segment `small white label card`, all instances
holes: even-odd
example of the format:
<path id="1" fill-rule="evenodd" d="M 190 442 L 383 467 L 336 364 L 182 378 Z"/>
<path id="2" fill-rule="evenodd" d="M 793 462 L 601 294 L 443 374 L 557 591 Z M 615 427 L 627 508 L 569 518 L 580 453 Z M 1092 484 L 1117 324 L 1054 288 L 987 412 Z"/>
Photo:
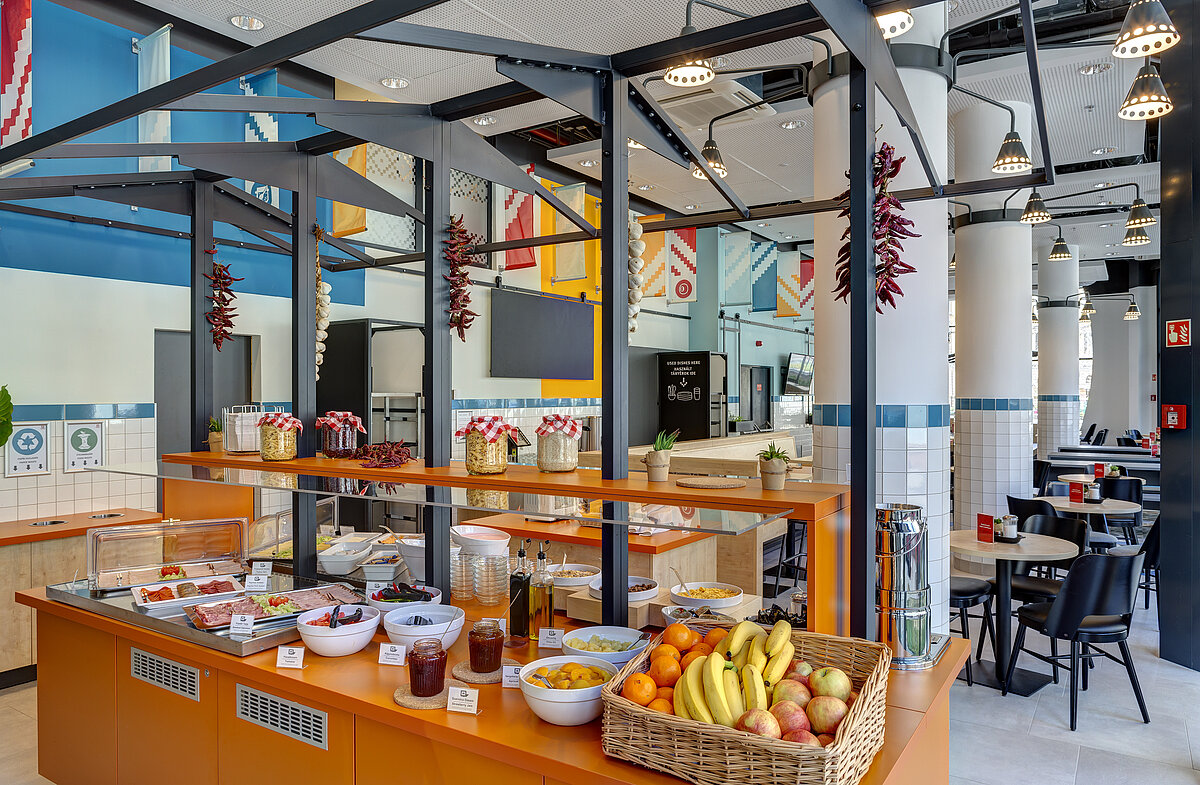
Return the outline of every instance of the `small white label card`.
<path id="1" fill-rule="evenodd" d="M 265 575 L 269 575 L 272 573 L 273 563 L 269 561 L 257 561 L 252 564 L 252 575 L 258 576 Z"/>
<path id="2" fill-rule="evenodd" d="M 245 586 L 247 593 L 264 593 L 270 590 L 270 575 L 253 574 L 246 577 Z"/>
<path id="3" fill-rule="evenodd" d="M 250 636 L 253 630 L 254 620 L 253 615 L 247 614 L 235 614 L 231 616 L 230 632 L 231 636 Z"/>
<path id="4" fill-rule="evenodd" d="M 559 628 L 554 628 L 544 627 L 539 630 L 538 645 L 539 648 L 550 648 L 561 649 L 564 635 L 564 630 Z"/>
<path id="5" fill-rule="evenodd" d="M 497 623 L 502 634 L 507 634 L 507 618 L 484 618 L 480 621 L 489 622 L 493 622 Z"/>
<path id="6" fill-rule="evenodd" d="M 368 596 L 374 595 L 377 592 L 381 591 L 390 584 L 389 582 L 379 581 L 368 581 L 366 584 L 366 588 Z"/>
<path id="7" fill-rule="evenodd" d="M 447 711 L 457 712 L 475 715 L 479 713 L 478 705 L 479 691 L 472 688 L 448 687 L 448 696 Z"/>
<path id="8" fill-rule="evenodd" d="M 280 646 L 277 651 L 277 668 L 292 668 L 301 669 L 304 667 L 303 662 L 305 652 L 305 648 L 301 646 Z"/>
<path id="9" fill-rule="evenodd" d="M 502 668 L 502 686 L 505 688 L 520 688 L 520 677 L 521 665 L 504 665 Z"/>
<path id="10" fill-rule="evenodd" d="M 378 663 L 382 665 L 393 665 L 402 666 L 406 664 L 406 648 L 404 645 L 391 643 L 382 643 L 380 646 L 380 651 Z"/>

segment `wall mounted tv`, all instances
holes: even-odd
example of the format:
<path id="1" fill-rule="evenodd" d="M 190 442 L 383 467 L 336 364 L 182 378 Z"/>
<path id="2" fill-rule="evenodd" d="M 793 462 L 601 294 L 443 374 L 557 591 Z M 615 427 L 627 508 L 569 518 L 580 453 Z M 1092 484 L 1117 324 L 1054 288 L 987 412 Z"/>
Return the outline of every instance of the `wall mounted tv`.
<path id="1" fill-rule="evenodd" d="M 593 376 L 594 337 L 594 305 L 555 297 L 531 295 L 504 289 L 495 289 L 490 292 L 491 315 L 490 374 L 496 377 L 591 380 Z"/>
<path id="2" fill-rule="evenodd" d="M 783 395 L 796 395 L 811 394 L 814 366 L 814 356 L 796 353 L 790 353 L 785 372 L 783 390 Z"/>

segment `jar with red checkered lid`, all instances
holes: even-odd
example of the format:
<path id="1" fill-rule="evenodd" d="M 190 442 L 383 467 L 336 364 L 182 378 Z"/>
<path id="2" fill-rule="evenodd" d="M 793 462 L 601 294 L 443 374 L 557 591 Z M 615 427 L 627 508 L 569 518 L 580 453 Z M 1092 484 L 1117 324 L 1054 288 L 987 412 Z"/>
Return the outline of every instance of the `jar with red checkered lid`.
<path id="1" fill-rule="evenodd" d="M 543 423 L 536 428 L 537 437 L 537 467 L 544 472 L 573 472 L 578 466 L 578 454 L 579 440 L 582 434 L 582 424 L 568 415 L 560 414 L 552 414 L 543 417 Z"/>
<path id="2" fill-rule="evenodd" d="M 472 417 L 469 422 L 456 432 L 456 436 L 465 437 L 465 462 L 468 473 L 478 475 L 502 473 L 507 470 L 508 432 L 514 429 L 500 416 L 486 415 Z"/>
<path id="3" fill-rule="evenodd" d="M 265 461 L 278 461 L 294 459 L 297 455 L 296 434 L 302 431 L 303 426 L 300 420 L 287 413 L 268 413 L 259 419 L 258 424 L 260 431 L 260 456 Z"/>

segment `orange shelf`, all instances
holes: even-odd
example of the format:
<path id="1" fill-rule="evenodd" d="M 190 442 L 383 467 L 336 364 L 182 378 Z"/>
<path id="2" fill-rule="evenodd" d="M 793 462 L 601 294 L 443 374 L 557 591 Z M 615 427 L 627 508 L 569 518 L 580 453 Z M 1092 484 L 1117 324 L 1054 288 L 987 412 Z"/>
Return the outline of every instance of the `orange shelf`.
<path id="1" fill-rule="evenodd" d="M 157 512 L 125 508 L 62 515 L 57 515 L 0 523 L 0 547 L 22 543 L 82 536 L 90 529 L 103 528 L 159 521 L 162 516 Z M 67 523 L 48 526 L 30 526 L 34 521 L 47 520 L 65 520 Z M 118 512 L 122 517 L 112 518 L 92 518 L 91 516 Z"/>
<path id="2" fill-rule="evenodd" d="M 601 529 L 570 521 L 548 522 L 530 521 L 517 514 L 499 514 L 472 519 L 468 523 L 494 528 L 503 531 L 513 537 L 582 545 L 599 548 L 601 544 Z M 658 555 L 717 535 L 701 532 L 669 531 L 647 536 L 630 534 L 628 551 Z"/>

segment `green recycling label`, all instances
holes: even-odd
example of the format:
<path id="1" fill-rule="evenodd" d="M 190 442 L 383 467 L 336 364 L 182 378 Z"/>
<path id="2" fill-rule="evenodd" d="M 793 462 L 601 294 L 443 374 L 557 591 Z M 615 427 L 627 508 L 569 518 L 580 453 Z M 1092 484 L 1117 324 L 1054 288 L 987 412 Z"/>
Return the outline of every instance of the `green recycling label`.
<path id="1" fill-rule="evenodd" d="M 71 472 L 104 465 L 103 422 L 99 421 L 90 422 L 67 422 L 65 428 L 64 471 Z"/>

